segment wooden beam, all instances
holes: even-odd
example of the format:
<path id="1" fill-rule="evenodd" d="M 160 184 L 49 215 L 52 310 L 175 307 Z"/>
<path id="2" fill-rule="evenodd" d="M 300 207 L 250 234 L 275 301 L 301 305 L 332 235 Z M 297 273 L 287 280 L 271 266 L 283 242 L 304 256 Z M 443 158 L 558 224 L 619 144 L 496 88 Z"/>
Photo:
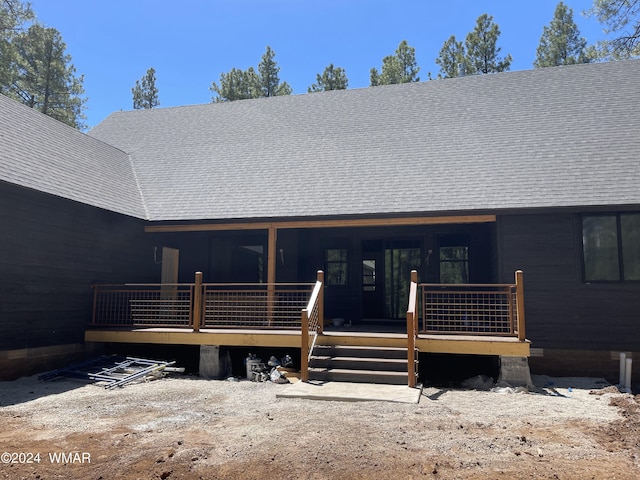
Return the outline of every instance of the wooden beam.
<path id="1" fill-rule="evenodd" d="M 301 330 L 289 331 L 226 330 L 203 329 L 199 331 L 155 328 L 156 329 L 139 329 L 130 331 L 98 330 L 86 330 L 85 335 L 85 342 L 132 343 L 198 345 L 225 345 L 229 346 L 301 348 Z M 530 341 L 521 342 L 514 337 L 508 337 L 434 336 L 419 335 L 416 341 L 416 345 L 421 353 L 436 353 L 490 355 L 524 357 L 530 357 Z M 407 348 L 406 334 L 372 334 L 360 333 L 346 334 L 342 332 L 326 332 L 319 341 L 325 345 L 341 345 L 382 346 Z"/>
<path id="2" fill-rule="evenodd" d="M 506 341 L 495 339 L 485 339 L 476 337 L 471 341 L 462 339 L 450 338 L 439 338 L 435 336 L 425 337 L 419 336 L 416 343 L 420 352 L 456 354 L 487 355 L 526 357 L 530 357 L 530 343 L 518 341 L 514 337 L 512 341 Z"/>
<path id="3" fill-rule="evenodd" d="M 270 226 L 268 230 L 267 262 L 267 283 L 271 285 L 276 283 L 277 245 L 277 231 L 274 226 Z"/>
<path id="4" fill-rule="evenodd" d="M 271 225 L 268 230 L 267 262 L 267 317 L 270 326 L 273 319 L 273 312 L 275 296 L 276 270 L 276 259 L 277 251 L 276 247 L 277 239 L 277 230 Z"/>
<path id="5" fill-rule="evenodd" d="M 255 331 L 214 331 L 203 329 L 196 333 L 189 329 L 180 331 L 175 328 L 172 332 L 168 329 L 140 329 L 131 331 L 87 330 L 85 334 L 85 342 L 134 343 L 176 345 L 214 345 L 260 347 L 282 347 L 300 349 L 300 331 L 283 332 Z"/>
<path id="6" fill-rule="evenodd" d="M 358 227 L 405 226 L 452 224 L 487 223 L 496 222 L 496 215 L 462 215 L 457 216 L 415 217 L 376 218 L 362 219 L 305 220 L 295 221 L 289 221 L 230 223 L 184 224 L 162 225 L 150 225 L 145 227 L 145 232 L 152 233 L 181 232 L 218 231 L 259 230 L 305 228 L 333 228 Z"/>

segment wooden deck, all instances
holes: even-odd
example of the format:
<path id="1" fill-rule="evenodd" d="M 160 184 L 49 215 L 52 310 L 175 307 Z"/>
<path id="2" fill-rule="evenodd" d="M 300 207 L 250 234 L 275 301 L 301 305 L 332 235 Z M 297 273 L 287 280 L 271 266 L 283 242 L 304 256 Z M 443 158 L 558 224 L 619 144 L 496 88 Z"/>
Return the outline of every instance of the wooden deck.
<path id="1" fill-rule="evenodd" d="M 312 285 L 280 284 L 253 285 L 202 284 L 202 273 L 197 271 L 194 284 L 116 285 L 95 286 L 93 318 L 85 333 L 85 342 L 181 345 L 211 345 L 243 347 L 280 347 L 301 349 L 300 379 L 304 382 L 309 380 L 309 360 L 313 355 L 314 346 L 392 347 L 406 349 L 408 387 L 414 387 L 418 376 L 416 352 L 517 357 L 530 357 L 530 345 L 525 336 L 524 308 L 521 270 L 516 273 L 516 284 L 490 285 L 443 285 L 419 284 L 415 269 L 411 274 L 406 322 L 391 321 L 381 329 L 374 325 L 356 324 L 333 329 L 324 322 L 324 273 L 318 270 L 316 283 Z"/>
<path id="2" fill-rule="evenodd" d="M 185 345 L 209 345 L 301 348 L 301 330 L 219 329 L 202 329 L 195 331 L 191 329 L 162 327 L 164 328 L 148 328 L 88 329 L 85 334 L 85 342 L 135 343 Z M 528 340 L 521 341 L 516 337 L 510 337 L 479 335 L 435 335 L 419 334 L 416 339 L 416 346 L 421 353 L 441 353 L 530 357 L 530 344 Z M 317 342 L 328 345 L 341 345 L 407 347 L 407 333 L 372 332 L 344 330 L 324 331 Z"/>

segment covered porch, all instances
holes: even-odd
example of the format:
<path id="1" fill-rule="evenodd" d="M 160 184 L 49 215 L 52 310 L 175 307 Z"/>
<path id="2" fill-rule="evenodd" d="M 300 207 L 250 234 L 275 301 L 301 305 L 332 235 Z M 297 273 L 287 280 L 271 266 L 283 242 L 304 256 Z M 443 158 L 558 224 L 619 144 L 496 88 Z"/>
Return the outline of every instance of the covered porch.
<path id="1" fill-rule="evenodd" d="M 202 274 L 198 271 L 192 283 L 154 284 L 94 285 L 93 317 L 85 333 L 85 341 L 93 342 L 264 347 L 283 347 L 301 349 L 301 379 L 308 380 L 309 361 L 316 346 L 353 346 L 398 348 L 406 350 L 408 385 L 415 386 L 418 370 L 416 352 L 528 357 L 530 344 L 525 336 L 523 274 L 518 270 L 512 284 L 477 284 L 451 285 L 418 283 L 416 270 L 411 275 L 405 321 L 377 329 L 371 325 L 332 326 L 325 317 L 325 273 L 319 270 L 315 283 L 285 284 L 210 284 L 202 282 Z"/>

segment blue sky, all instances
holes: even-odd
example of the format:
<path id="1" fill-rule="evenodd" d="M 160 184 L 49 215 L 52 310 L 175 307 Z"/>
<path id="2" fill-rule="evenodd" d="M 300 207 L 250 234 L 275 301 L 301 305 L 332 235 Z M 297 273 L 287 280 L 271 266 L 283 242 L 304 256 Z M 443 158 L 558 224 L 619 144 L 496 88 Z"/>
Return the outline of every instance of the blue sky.
<path id="1" fill-rule="evenodd" d="M 131 89 L 150 67 L 155 67 L 161 107 L 206 103 L 211 101 L 210 84 L 233 67 L 244 69 L 258 64 L 268 44 L 275 51 L 281 78 L 292 86 L 295 94 L 303 94 L 329 63 L 344 68 L 349 79 L 349 89 L 369 86 L 369 72 L 372 67 L 380 68 L 383 57 L 393 53 L 403 39 L 415 48 L 421 80 L 427 80 L 428 71 L 435 77 L 440 69 L 434 62 L 445 40 L 454 34 L 460 41 L 474 28 L 477 17 L 484 13 L 492 15 L 502 31 L 499 42 L 502 55 L 511 54 L 513 58 L 511 70 L 531 69 L 543 27 L 551 22 L 558 0 L 327 0 L 321 1 L 291 0 L 30 0 L 38 20 L 60 31 L 78 74 L 83 74 L 87 101 L 87 126 L 93 127 L 113 112 L 132 109 Z M 582 12 L 590 8 L 593 0 L 564 0 L 572 10 L 582 35 L 591 43 L 604 38 L 601 25 L 595 19 L 583 16 Z"/>

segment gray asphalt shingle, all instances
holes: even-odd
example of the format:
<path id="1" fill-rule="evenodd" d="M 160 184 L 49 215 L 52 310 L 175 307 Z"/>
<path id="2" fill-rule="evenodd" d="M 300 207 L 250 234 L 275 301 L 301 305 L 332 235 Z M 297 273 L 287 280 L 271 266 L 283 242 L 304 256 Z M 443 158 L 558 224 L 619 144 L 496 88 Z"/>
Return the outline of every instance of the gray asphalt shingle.
<path id="1" fill-rule="evenodd" d="M 127 154 L 115 148 L 4 96 L 0 95 L 0 180 L 101 208 L 144 219 L 146 214 L 131 162 Z"/>
<path id="2" fill-rule="evenodd" d="M 582 206 L 640 204 L 638 149 L 640 145 L 640 60 L 503 73 L 391 86 L 152 110 L 114 113 L 89 133 L 128 152 L 134 162 L 151 220 L 181 220 L 451 212 Z"/>
<path id="3" fill-rule="evenodd" d="M 465 213 L 543 208 L 640 205 L 640 168 L 637 161 L 640 144 L 640 60 L 633 60 L 466 77 L 410 84 L 221 103 L 114 113 L 85 135 L 0 96 L 0 179 L 152 221 L 172 220 L 259 219 L 351 215 Z"/>

